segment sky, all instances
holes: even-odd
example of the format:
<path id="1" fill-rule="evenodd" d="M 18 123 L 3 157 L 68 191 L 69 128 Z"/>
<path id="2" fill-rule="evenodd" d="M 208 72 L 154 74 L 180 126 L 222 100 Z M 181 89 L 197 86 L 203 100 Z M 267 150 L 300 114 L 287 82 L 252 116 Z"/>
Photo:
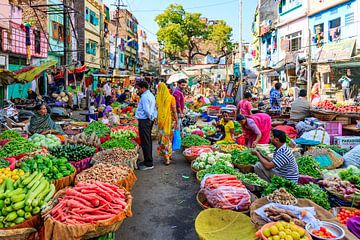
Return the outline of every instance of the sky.
<path id="1" fill-rule="evenodd" d="M 132 11 L 139 22 L 140 28 L 146 32 L 150 40 L 156 40 L 156 34 L 158 27 L 154 20 L 157 15 L 161 13 L 172 3 L 182 4 L 186 11 L 202 13 L 202 16 L 214 20 L 225 20 L 233 29 L 233 38 L 234 42 L 238 42 L 240 38 L 239 31 L 239 0 L 180 0 L 176 1 L 172 0 L 123 0 L 123 4 L 127 5 L 128 10 Z M 256 6 L 258 1 L 256 0 L 243 0 L 243 39 L 248 42 L 252 42 L 251 27 Z M 104 0 L 104 3 L 112 9 L 114 9 L 114 6 L 110 6 L 118 0 Z"/>

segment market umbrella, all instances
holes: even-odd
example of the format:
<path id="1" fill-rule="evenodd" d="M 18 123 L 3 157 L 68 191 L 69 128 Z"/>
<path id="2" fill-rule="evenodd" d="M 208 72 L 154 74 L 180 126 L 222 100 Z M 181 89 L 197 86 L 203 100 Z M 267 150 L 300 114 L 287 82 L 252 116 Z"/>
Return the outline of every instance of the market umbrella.
<path id="1" fill-rule="evenodd" d="M 33 80 L 44 71 L 51 67 L 56 65 L 57 63 L 57 61 L 51 60 L 45 62 L 40 65 L 35 67 L 28 71 L 17 74 L 15 77 L 19 82 L 29 82 Z"/>
<path id="2" fill-rule="evenodd" d="M 177 73 L 170 76 L 166 83 L 169 84 L 177 82 L 183 79 L 188 79 L 188 76 L 185 74 L 181 72 L 182 73 Z"/>

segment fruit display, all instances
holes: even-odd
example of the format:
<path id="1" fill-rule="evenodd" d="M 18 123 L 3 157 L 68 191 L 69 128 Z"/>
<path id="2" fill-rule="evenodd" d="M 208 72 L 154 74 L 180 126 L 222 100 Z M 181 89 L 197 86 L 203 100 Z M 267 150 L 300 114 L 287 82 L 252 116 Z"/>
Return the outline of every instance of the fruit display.
<path id="1" fill-rule="evenodd" d="M 6 139 L 14 139 L 21 138 L 21 135 L 17 132 L 13 130 L 5 130 L 1 135 L 0 133 L 0 138 L 1 140 Z"/>
<path id="2" fill-rule="evenodd" d="M 27 173 L 14 182 L 14 183 L 8 178 L 3 182 L 0 188 L 0 206 L 1 210 L 0 223 L 0 228 L 12 227 L 25 221 L 35 215 L 40 213 L 40 209 L 52 198 L 55 192 L 55 186 L 51 184 L 44 178 L 43 174 L 35 171 L 31 174 Z"/>
<path id="3" fill-rule="evenodd" d="M 213 150 L 211 146 L 207 146 L 207 145 L 205 146 L 193 146 L 188 148 L 183 151 L 183 155 L 185 156 L 192 157 L 198 157 L 202 154 L 205 153 L 209 153 L 213 152 Z"/>
<path id="4" fill-rule="evenodd" d="M 202 154 L 193 162 L 192 167 L 197 170 L 201 170 L 206 169 L 213 165 L 218 161 L 225 161 L 229 163 L 230 165 L 231 161 L 231 156 L 232 155 L 223 153 L 217 152 L 213 152 L 209 153 L 204 153 Z"/>
<path id="5" fill-rule="evenodd" d="M 27 139 L 22 138 L 18 138 L 10 141 L 0 148 L 0 158 L 10 157 L 12 156 L 16 156 L 20 154 L 25 154 L 34 151 L 36 147 L 35 146 L 32 142 L 27 140 Z"/>
<path id="6" fill-rule="evenodd" d="M 67 144 L 79 144 L 86 145 L 92 147 L 100 147 L 101 145 L 100 137 L 99 139 L 96 134 L 97 133 L 93 133 L 89 135 L 86 135 L 84 132 L 76 135 L 66 137 L 64 142 L 65 146 Z"/>
<path id="7" fill-rule="evenodd" d="M 246 150 L 248 148 L 242 145 L 234 144 L 220 144 L 219 146 L 221 151 L 229 153 L 235 150 L 242 151 Z"/>
<path id="8" fill-rule="evenodd" d="M 182 144 L 184 147 L 199 146 L 210 145 L 211 143 L 210 141 L 204 138 L 194 134 L 189 134 L 191 135 L 188 135 L 183 138 L 182 139 Z"/>
<path id="9" fill-rule="evenodd" d="M 349 105 L 335 104 L 332 102 L 328 100 L 327 100 L 319 102 L 315 107 L 317 107 L 315 108 L 331 111 L 341 113 L 360 113 L 360 106 L 353 106 Z"/>
<path id="10" fill-rule="evenodd" d="M 131 150 L 135 149 L 136 145 L 130 139 L 126 138 L 121 138 L 123 139 L 112 139 L 107 141 L 101 145 L 101 148 L 105 150 L 105 149 L 118 148 L 122 148 L 126 150 Z"/>
<path id="11" fill-rule="evenodd" d="M 91 156 L 95 153 L 96 149 L 97 148 L 90 147 L 86 145 L 78 144 L 65 144 L 67 145 L 62 145 L 55 148 L 50 149 L 51 154 L 58 158 L 65 158 L 69 160 L 70 161 L 78 161 L 82 160 Z"/>
<path id="12" fill-rule="evenodd" d="M 39 134 L 34 134 L 28 139 L 37 147 L 42 147 L 44 146 L 48 148 L 54 148 L 61 145 L 61 142 L 59 138 L 54 135 L 50 134 L 45 135 Z"/>
<path id="13" fill-rule="evenodd" d="M 95 122 L 91 122 L 84 130 L 85 135 L 87 136 L 91 136 L 91 134 L 95 133 L 98 138 L 102 138 L 105 137 L 110 134 L 110 128 L 103 123 L 102 122 L 94 121 Z"/>
<path id="14" fill-rule="evenodd" d="M 23 170 L 19 169 L 12 170 L 9 168 L 1 168 L 0 171 L 0 184 L 1 184 L 7 179 L 9 179 L 14 182 L 15 181 L 19 179 L 19 178 L 25 174 L 25 172 Z"/>
<path id="15" fill-rule="evenodd" d="M 267 196 L 268 201 L 281 204 L 284 205 L 296 205 L 297 203 L 297 199 L 291 194 L 287 192 L 284 188 L 279 188 L 281 189 L 276 190 L 272 193 Z"/>
<path id="16" fill-rule="evenodd" d="M 360 210 L 358 210 L 352 211 L 344 208 L 340 208 L 340 210 L 337 215 L 337 219 L 343 224 L 346 225 L 347 220 L 350 218 L 356 217 L 360 217 Z"/>
<path id="17" fill-rule="evenodd" d="M 38 155 L 33 158 L 34 159 L 27 160 L 21 164 L 21 168 L 23 171 L 32 173 L 35 172 L 41 172 L 41 176 L 44 176 L 48 181 L 57 180 L 70 175 L 74 173 L 75 169 L 68 161 L 66 158 L 57 158 L 53 156 L 49 156 L 45 157 Z"/>
<path id="18" fill-rule="evenodd" d="M 320 164 L 313 158 L 309 156 L 303 156 L 299 158 L 298 157 L 297 161 L 299 172 L 300 174 L 310 176 L 316 178 L 321 178 L 322 176 L 322 174 L 320 168 Z"/>
<path id="19" fill-rule="evenodd" d="M 306 231 L 302 228 L 296 225 L 292 222 L 288 223 L 281 221 L 280 221 L 268 227 L 263 228 L 262 230 L 262 234 L 269 240 L 278 240 L 282 239 L 289 240 L 310 240 L 306 234 Z"/>

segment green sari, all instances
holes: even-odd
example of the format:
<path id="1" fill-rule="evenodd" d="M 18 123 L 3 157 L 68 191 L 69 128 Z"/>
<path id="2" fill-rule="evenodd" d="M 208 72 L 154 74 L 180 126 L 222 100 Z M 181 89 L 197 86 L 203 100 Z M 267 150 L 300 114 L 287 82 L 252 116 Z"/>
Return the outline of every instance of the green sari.
<path id="1" fill-rule="evenodd" d="M 50 114 L 47 114 L 43 116 L 37 113 L 35 113 L 35 114 L 32 118 L 31 116 L 30 124 L 28 130 L 31 134 L 35 134 L 36 133 L 40 134 L 46 131 L 52 130 L 56 132 L 54 133 L 63 133 L 63 131 L 59 125 L 58 125 L 51 119 Z"/>

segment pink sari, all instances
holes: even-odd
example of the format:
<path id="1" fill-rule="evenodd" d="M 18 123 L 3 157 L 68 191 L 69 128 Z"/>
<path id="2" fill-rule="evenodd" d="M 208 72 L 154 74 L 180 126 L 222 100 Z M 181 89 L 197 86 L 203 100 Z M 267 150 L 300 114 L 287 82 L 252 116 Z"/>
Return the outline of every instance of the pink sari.
<path id="1" fill-rule="evenodd" d="M 243 133 L 245 137 L 245 138 L 248 142 L 248 146 L 251 146 L 252 144 L 255 140 L 258 133 L 256 132 L 261 132 L 262 136 L 259 141 L 258 144 L 268 144 L 270 140 L 270 132 L 272 128 L 272 123 L 271 118 L 268 114 L 262 113 L 259 113 L 248 116 L 247 118 L 252 120 L 254 121 L 256 126 L 252 127 L 250 126 L 243 129 Z"/>

